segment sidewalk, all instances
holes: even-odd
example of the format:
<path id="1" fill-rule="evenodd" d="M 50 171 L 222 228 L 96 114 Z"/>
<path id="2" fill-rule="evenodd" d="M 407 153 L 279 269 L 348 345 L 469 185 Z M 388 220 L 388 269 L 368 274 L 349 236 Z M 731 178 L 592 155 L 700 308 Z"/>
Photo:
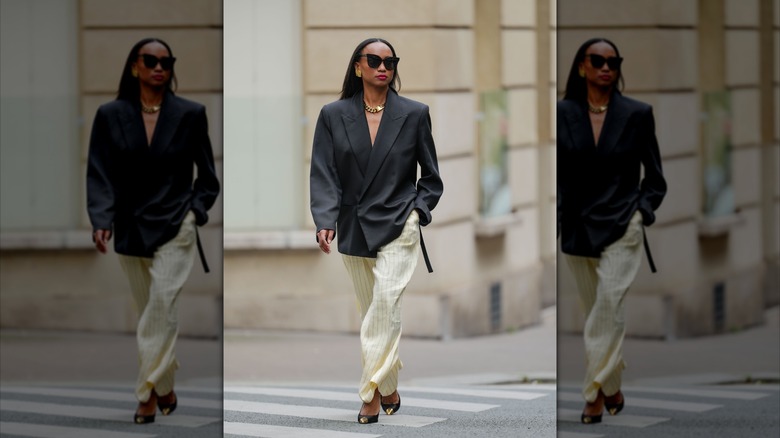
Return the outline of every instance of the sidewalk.
<path id="1" fill-rule="evenodd" d="M 65 383 L 72 384 L 89 383 L 134 385 L 137 373 L 137 348 L 134 334 L 112 333 L 98 333 L 71 331 L 31 330 L 11 330 L 5 329 L 0 331 L 0 380 L 3 384 L 36 383 Z M 177 373 L 177 384 L 189 384 L 222 388 L 222 350 L 221 339 L 207 339 L 179 338 L 177 345 L 177 358 L 182 365 Z"/>
<path id="2" fill-rule="evenodd" d="M 226 330 L 224 337 L 224 368 L 222 341 L 215 339 L 179 338 L 177 355 L 182 365 L 177 375 L 178 382 L 220 386 L 223 373 L 226 381 L 237 382 L 275 383 L 308 381 L 354 383 L 360 372 L 359 340 L 357 335 L 275 331 L 248 331 Z M 403 337 L 400 350 L 404 366 L 401 376 L 405 383 L 490 383 L 531 379 L 556 379 L 555 310 L 553 306 L 543 311 L 541 325 L 510 333 L 444 341 Z M 627 338 L 624 345 L 624 356 L 629 366 L 624 373 L 625 383 L 719 383 L 749 378 L 780 378 L 780 306 L 766 311 L 764 325 L 736 333 L 671 341 Z M 134 382 L 137 356 L 134 336 L 130 334 L 103 334 L 78 332 L 1 330 L 0 338 L 0 381 L 5 382 Z M 583 351 L 581 335 L 560 335 L 557 339 L 557 381 L 562 382 L 580 382 L 583 370 Z"/>
<path id="3" fill-rule="evenodd" d="M 404 367 L 400 375 L 405 384 L 420 383 L 430 384 L 515 382 L 525 378 L 550 380 L 555 379 L 556 351 L 555 343 L 556 323 L 555 306 L 542 310 L 541 324 L 515 332 L 445 341 L 403 337 L 400 346 L 400 354 Z M 355 334 L 327 334 L 302 332 L 226 330 L 224 336 L 225 382 L 273 383 L 311 381 L 355 384 L 360 375 L 359 335 Z"/>
<path id="4" fill-rule="evenodd" d="M 765 321 L 763 325 L 738 332 L 718 335 L 669 341 L 628 338 L 624 341 L 623 357 L 628 365 L 623 374 L 624 384 L 661 385 L 722 383 L 764 378 L 777 381 L 780 377 L 780 307 L 774 307 L 765 311 Z M 584 358 L 582 335 L 558 335 L 558 382 L 563 383 L 580 383 L 584 377 Z"/>

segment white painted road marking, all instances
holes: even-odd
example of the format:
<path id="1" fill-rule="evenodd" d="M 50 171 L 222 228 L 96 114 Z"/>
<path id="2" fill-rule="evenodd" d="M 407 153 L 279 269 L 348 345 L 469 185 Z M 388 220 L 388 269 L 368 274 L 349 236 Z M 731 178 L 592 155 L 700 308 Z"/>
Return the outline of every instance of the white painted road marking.
<path id="1" fill-rule="evenodd" d="M 15 393 L 36 395 L 64 397 L 87 399 L 108 401 L 137 402 L 136 398 L 132 392 L 119 392 L 100 390 L 90 390 L 63 388 L 39 387 L 4 387 L 1 392 L 6 393 Z M 177 393 L 177 404 L 180 406 L 222 410 L 222 400 L 193 399 L 187 396 L 179 396 Z"/>
<path id="2" fill-rule="evenodd" d="M 239 387 L 231 386 L 224 389 L 226 393 L 236 393 L 304 398 L 337 401 L 360 402 L 356 393 L 349 393 L 345 392 L 301 389 L 295 389 L 271 387 Z M 480 412 L 494 408 L 499 407 L 499 405 L 476 403 L 459 402 L 409 397 L 401 396 L 401 407 L 408 406 L 436 409 L 441 409 L 465 412 Z"/>
<path id="3" fill-rule="evenodd" d="M 0 422 L 0 430 L 5 434 L 38 438 L 153 438 L 157 435 L 110 431 L 95 429 L 80 428 L 56 426 L 10 422 Z"/>
<path id="4" fill-rule="evenodd" d="M 0 410 L 40 414 L 93 419 L 133 423 L 133 410 L 86 406 L 66 405 L 47 403 L 41 403 L 13 400 L 0 400 Z M 174 415 L 168 416 L 156 415 L 156 423 L 173 426 L 180 426 L 194 428 L 217 421 L 221 422 L 222 418 L 184 415 Z"/>
<path id="5" fill-rule="evenodd" d="M 225 435 L 229 434 L 250 437 L 277 438 L 374 438 L 381 437 L 381 435 L 359 433 L 338 431 L 322 429 L 315 429 L 295 427 L 276 426 L 270 425 L 249 423 L 225 422 L 223 431 Z"/>
<path id="6" fill-rule="evenodd" d="M 232 400 L 224 400 L 224 411 L 234 411 L 274 415 L 280 415 L 350 422 L 357 422 L 358 409 L 352 410 L 283 404 Z M 447 420 L 443 418 L 405 415 L 401 412 L 397 415 L 381 415 L 381 425 L 388 425 L 412 427 L 421 427 Z"/>
<path id="7" fill-rule="evenodd" d="M 721 405 L 673 401 L 656 399 L 650 399 L 633 397 L 629 395 L 625 397 L 627 406 L 666 410 L 690 412 L 704 412 L 721 407 Z M 561 401 L 565 401 L 584 402 L 581 394 L 577 393 L 563 392 L 557 393 L 557 399 Z"/>
<path id="8" fill-rule="evenodd" d="M 642 428 L 670 420 L 670 418 L 649 416 L 630 415 L 622 413 L 615 416 L 611 416 L 605 413 L 602 418 L 602 423 L 607 425 L 616 426 L 624 426 Z M 580 424 L 582 411 L 576 410 L 559 408 L 557 411 L 557 421 L 575 422 Z"/>

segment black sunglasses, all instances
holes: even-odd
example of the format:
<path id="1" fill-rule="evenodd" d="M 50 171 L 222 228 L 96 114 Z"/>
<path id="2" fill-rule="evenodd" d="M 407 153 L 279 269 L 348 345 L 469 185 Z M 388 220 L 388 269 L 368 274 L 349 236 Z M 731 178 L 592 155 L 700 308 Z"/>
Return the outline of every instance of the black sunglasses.
<path id="1" fill-rule="evenodd" d="M 363 55 L 358 55 L 357 58 L 366 57 L 368 66 L 374 69 L 379 68 L 380 64 L 384 63 L 386 70 L 394 70 L 401 58 L 395 57 L 387 57 L 383 59 L 377 55 L 371 54 L 365 54 Z"/>
<path id="2" fill-rule="evenodd" d="M 594 54 L 589 54 L 585 56 L 590 58 L 591 65 L 595 68 L 601 68 L 605 63 L 608 65 L 609 69 L 615 71 L 619 70 L 623 59 L 622 57 L 612 57 L 606 58 L 600 55 Z"/>
<path id="3" fill-rule="evenodd" d="M 176 59 L 175 57 L 165 57 L 159 58 L 153 55 L 147 54 L 141 54 L 138 56 L 143 57 L 143 61 L 146 68 L 152 69 L 156 67 L 159 63 L 161 65 L 162 69 L 168 71 L 172 69 Z"/>

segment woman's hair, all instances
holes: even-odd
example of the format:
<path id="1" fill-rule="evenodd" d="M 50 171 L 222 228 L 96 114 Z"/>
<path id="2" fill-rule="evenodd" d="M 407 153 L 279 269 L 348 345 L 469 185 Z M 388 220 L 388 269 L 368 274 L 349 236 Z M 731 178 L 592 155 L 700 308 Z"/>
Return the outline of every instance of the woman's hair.
<path id="1" fill-rule="evenodd" d="M 388 46 L 392 52 L 393 57 L 397 56 L 393 46 L 386 40 L 379 38 L 369 38 L 360 43 L 353 52 L 348 65 L 343 83 L 340 100 L 346 99 L 350 98 L 359 92 L 363 90 L 363 84 L 362 79 L 356 76 L 354 70 L 354 63 L 359 61 L 362 50 L 368 45 L 375 42 L 380 42 Z M 398 72 L 398 66 L 396 64 L 392 80 L 389 85 L 390 88 L 396 91 L 400 90 L 401 82 Z"/>
<path id="2" fill-rule="evenodd" d="M 145 45 L 152 42 L 157 42 L 163 45 L 169 51 L 169 56 L 173 57 L 172 51 L 167 43 L 160 39 L 156 38 L 145 38 L 136 43 L 131 49 L 124 66 L 121 77 L 116 100 L 122 100 L 137 101 L 140 97 L 140 87 L 138 78 L 132 76 L 132 67 L 138 59 L 140 49 Z M 171 92 L 175 91 L 177 84 L 174 67 L 171 67 L 171 76 L 167 86 Z"/>
<path id="3" fill-rule="evenodd" d="M 587 101 L 587 93 L 586 78 L 579 76 L 579 64 L 584 61 L 587 49 L 592 45 L 599 42 L 604 42 L 610 45 L 614 49 L 616 56 L 620 56 L 618 49 L 614 43 L 607 39 L 603 38 L 593 38 L 584 42 L 579 48 L 572 63 L 566 86 L 564 98 L 568 100 L 583 101 Z M 617 69 L 616 83 L 618 84 L 618 90 L 622 91 L 624 84 L 623 77 L 621 69 Z"/>

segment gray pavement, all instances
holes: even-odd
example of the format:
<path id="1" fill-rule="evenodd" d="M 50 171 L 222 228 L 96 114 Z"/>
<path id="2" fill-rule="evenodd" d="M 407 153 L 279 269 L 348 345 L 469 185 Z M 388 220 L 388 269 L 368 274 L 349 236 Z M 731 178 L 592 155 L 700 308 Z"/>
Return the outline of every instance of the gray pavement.
<path id="1" fill-rule="evenodd" d="M 2 330 L 0 336 L 0 434 L 4 438 L 27 436 L 44 437 L 115 438 L 170 437 L 205 438 L 222 437 L 222 340 L 180 338 L 177 347 L 177 356 L 181 364 L 177 377 L 176 389 L 180 399 L 176 413 L 167 417 L 157 414 L 155 424 L 133 425 L 132 417 L 137 404 L 133 391 L 137 368 L 137 352 L 134 334 L 103 334 L 80 332 L 31 331 Z"/>
<path id="2" fill-rule="evenodd" d="M 356 436 L 492 437 L 553 436 L 557 421 L 558 437 L 745 436 L 778 436 L 780 432 L 780 307 L 767 310 L 764 325 L 735 333 L 674 341 L 627 338 L 623 349 L 628 366 L 624 374 L 626 410 L 598 425 L 586 426 L 577 423 L 582 405 L 578 386 L 582 375 L 582 343 L 579 335 L 559 335 L 555 344 L 555 308 L 545 309 L 541 325 L 510 333 L 445 341 L 404 337 L 401 345 L 402 369 L 400 387 L 405 402 L 397 415 L 380 417 L 380 424 L 362 427 L 354 422 L 359 403 L 354 393 L 360 369 L 357 335 L 294 332 L 226 330 L 223 340 L 180 338 L 177 353 L 182 365 L 177 378 L 182 404 L 174 415 L 140 428 L 128 422 L 135 405 L 132 395 L 136 355 L 134 335 L 0 330 L 0 417 L 2 437 L 26 436 L 18 427 L 36 427 L 40 436 L 62 436 L 63 431 L 96 432 L 94 436 L 124 438 L 143 436 L 221 436 L 222 425 L 236 436 L 280 436 L 326 436 Z M 225 380 L 225 412 L 221 408 L 223 371 Z M 557 395 L 553 396 L 557 372 Z"/>
<path id="3" fill-rule="evenodd" d="M 397 415 L 381 415 L 378 424 L 361 425 L 356 422 L 360 402 L 356 393 L 360 372 L 359 336 L 355 334 L 330 334 L 291 332 L 226 330 L 225 335 L 225 436 L 245 436 L 252 432 L 262 436 L 327 437 L 366 436 L 409 437 L 488 437 L 492 438 L 555 437 L 555 307 L 543 310 L 540 324 L 517 332 L 443 341 L 404 337 L 400 345 L 400 355 L 404 365 L 398 381 L 403 406 Z"/>
<path id="4" fill-rule="evenodd" d="M 628 338 L 624 344 L 624 357 L 628 365 L 623 375 L 623 391 L 626 398 L 626 407 L 619 415 L 612 417 L 605 415 L 601 424 L 583 425 L 578 423 L 583 403 L 580 383 L 584 375 L 583 347 L 580 335 L 558 334 L 558 436 L 563 438 L 608 437 L 776 437 L 780 434 L 780 308 L 774 307 L 765 312 L 765 322 L 760 326 L 737 332 L 720 335 L 669 341 Z"/>

